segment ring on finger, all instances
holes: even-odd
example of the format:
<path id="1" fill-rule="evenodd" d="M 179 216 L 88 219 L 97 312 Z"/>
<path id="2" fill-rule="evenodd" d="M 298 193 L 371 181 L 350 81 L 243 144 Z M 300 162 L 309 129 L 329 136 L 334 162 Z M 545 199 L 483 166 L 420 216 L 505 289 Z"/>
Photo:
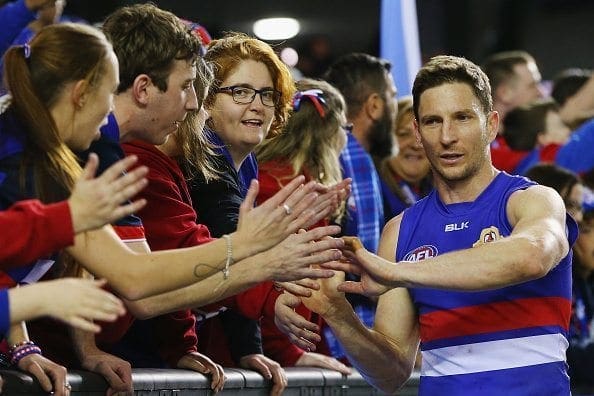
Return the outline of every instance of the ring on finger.
<path id="1" fill-rule="evenodd" d="M 290 207 L 285 203 L 281 206 L 284 208 L 286 214 L 289 215 L 293 212 L 292 211 Z"/>

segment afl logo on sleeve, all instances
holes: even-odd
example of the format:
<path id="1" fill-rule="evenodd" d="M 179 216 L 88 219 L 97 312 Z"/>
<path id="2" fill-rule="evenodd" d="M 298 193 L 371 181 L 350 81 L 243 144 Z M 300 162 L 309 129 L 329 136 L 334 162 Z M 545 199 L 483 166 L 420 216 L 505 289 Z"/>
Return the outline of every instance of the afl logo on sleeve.
<path id="1" fill-rule="evenodd" d="M 414 250 L 406 254 L 403 261 L 407 261 L 412 262 L 420 261 L 429 258 L 434 257 L 438 255 L 438 251 L 436 247 L 432 245 L 424 245 L 414 249 Z"/>
<path id="2" fill-rule="evenodd" d="M 476 241 L 473 245 L 473 247 L 475 247 L 486 243 L 493 242 L 501 238 L 500 233 L 497 227 L 493 226 L 492 226 L 482 230 L 478 241 Z"/>

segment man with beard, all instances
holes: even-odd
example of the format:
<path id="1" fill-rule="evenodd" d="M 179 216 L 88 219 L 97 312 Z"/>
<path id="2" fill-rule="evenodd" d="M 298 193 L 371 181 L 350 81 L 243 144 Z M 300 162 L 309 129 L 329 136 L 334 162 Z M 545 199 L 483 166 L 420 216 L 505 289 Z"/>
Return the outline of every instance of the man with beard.
<path id="1" fill-rule="evenodd" d="M 377 252 L 381 230 L 384 224 L 384 214 L 382 194 L 383 187 L 371 157 L 380 159 L 391 154 L 393 142 L 392 133 L 397 103 L 394 99 L 397 91 L 390 73 L 391 65 L 388 61 L 364 53 L 351 53 L 340 58 L 328 69 L 324 77 L 326 81 L 337 87 L 344 97 L 347 107 L 347 135 L 347 144 L 339 157 L 344 178 L 352 178 L 352 192 L 347 203 L 347 212 L 342 223 L 343 234 L 358 237 L 368 251 Z M 375 310 L 375 302 L 362 296 L 354 296 L 350 301 L 358 315 L 367 324 L 371 326 Z M 344 351 L 328 327 L 323 330 L 329 353 L 336 358 L 345 358 Z"/>
<path id="2" fill-rule="evenodd" d="M 391 133 L 394 121 L 396 88 L 390 72 L 391 64 L 387 61 L 364 53 L 352 53 L 339 58 L 327 71 L 324 78 L 343 94 L 347 107 L 347 121 L 352 124 L 352 133 L 348 134 L 347 144 L 340 157 L 344 178 L 352 177 L 352 193 L 347 206 L 348 212 L 343 225 L 343 233 L 347 235 L 358 236 L 366 248 L 372 252 L 377 250 L 381 229 L 383 225 L 383 209 L 380 180 L 370 157 L 381 158 L 391 154 L 393 141 Z"/>

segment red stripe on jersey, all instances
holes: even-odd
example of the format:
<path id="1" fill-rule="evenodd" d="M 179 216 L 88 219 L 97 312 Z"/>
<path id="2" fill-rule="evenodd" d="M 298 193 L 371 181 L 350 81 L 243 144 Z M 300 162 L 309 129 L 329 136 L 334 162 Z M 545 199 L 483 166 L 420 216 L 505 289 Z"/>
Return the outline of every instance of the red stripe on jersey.
<path id="1" fill-rule="evenodd" d="M 428 313 L 420 316 L 421 332 L 421 341 L 426 342 L 447 338 L 534 327 L 543 326 L 558 326 L 566 330 L 568 329 L 571 310 L 571 300 L 559 297 L 542 297 L 540 298 L 529 298 L 453 309 Z"/>
<path id="2" fill-rule="evenodd" d="M 116 232 L 120 239 L 124 241 L 132 239 L 144 239 L 145 235 L 144 226 L 121 226 L 113 225 L 113 228 Z"/>

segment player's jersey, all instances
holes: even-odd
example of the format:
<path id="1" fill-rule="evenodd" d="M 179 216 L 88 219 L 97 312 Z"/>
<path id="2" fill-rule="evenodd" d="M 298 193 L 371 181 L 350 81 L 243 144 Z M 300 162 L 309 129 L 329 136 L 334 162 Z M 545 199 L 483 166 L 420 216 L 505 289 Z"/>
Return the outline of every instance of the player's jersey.
<path id="1" fill-rule="evenodd" d="M 476 292 L 460 292 L 421 288 L 410 289 L 410 294 L 419 316 L 420 324 L 422 362 L 420 395 L 566 395 L 570 393 L 565 354 L 568 344 L 567 335 L 571 310 L 571 252 L 543 278 L 496 290 Z M 506 216 L 506 206 L 511 193 L 533 185 L 529 180 L 501 172 L 474 202 L 445 205 L 435 191 L 405 212 L 400 227 L 396 256 L 397 261 L 420 261 L 430 257 L 495 241 L 510 235 L 512 228 Z M 577 225 L 568 215 L 567 226 L 568 239 L 571 246 L 577 236 Z"/>

